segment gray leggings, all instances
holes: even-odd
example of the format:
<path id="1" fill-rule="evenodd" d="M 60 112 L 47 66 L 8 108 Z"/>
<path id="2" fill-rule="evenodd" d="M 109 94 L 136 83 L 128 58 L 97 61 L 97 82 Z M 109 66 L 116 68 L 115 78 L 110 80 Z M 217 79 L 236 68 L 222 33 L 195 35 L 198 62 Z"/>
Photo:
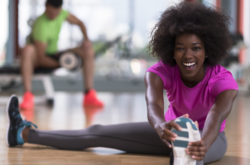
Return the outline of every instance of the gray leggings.
<path id="1" fill-rule="evenodd" d="M 172 150 L 164 144 L 159 137 L 153 128 L 146 122 L 141 122 L 139 123 L 132 123 L 109 125 L 106 126 L 102 125 L 95 125 L 91 126 L 86 129 L 78 130 L 71 130 L 47 131 L 37 130 L 31 129 L 28 136 L 28 142 L 30 143 L 44 145 L 53 147 L 61 149 L 74 150 L 82 150 L 86 149 L 90 147 L 105 147 L 117 149 L 122 150 L 128 153 L 142 154 L 161 155 L 165 155 L 169 156 Z M 213 144 L 209 149 L 204 160 L 205 164 L 206 163 L 218 160 L 223 157 L 226 151 L 227 146 L 226 139 L 224 132 L 219 134 L 216 140 Z M 203 164 L 203 162 L 199 162 L 198 164 Z"/>

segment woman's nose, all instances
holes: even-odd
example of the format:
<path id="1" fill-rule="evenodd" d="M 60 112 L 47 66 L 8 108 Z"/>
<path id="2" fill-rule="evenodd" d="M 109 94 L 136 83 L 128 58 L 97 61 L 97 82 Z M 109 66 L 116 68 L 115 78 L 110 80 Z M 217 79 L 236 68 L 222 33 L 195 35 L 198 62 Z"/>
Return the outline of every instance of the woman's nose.
<path id="1" fill-rule="evenodd" d="M 191 49 L 186 49 L 184 53 L 185 57 L 189 57 L 193 55 L 193 53 Z"/>

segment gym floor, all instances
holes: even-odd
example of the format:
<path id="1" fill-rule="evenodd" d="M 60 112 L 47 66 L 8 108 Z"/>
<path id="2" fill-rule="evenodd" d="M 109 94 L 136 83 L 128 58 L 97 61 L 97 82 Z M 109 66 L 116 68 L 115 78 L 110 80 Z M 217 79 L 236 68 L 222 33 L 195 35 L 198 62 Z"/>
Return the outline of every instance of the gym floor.
<path id="1" fill-rule="evenodd" d="M 98 95 L 100 99 L 104 101 L 105 105 L 104 109 L 83 109 L 81 105 L 82 103 L 82 94 L 78 92 L 67 93 L 65 92 L 56 92 L 54 106 L 50 107 L 46 106 L 42 96 L 37 96 L 35 100 L 36 104 L 36 107 L 34 111 L 27 113 L 23 113 L 23 117 L 31 120 L 38 125 L 39 129 L 51 130 L 62 129 L 81 129 L 93 124 L 111 124 L 128 122 L 147 121 L 145 100 L 143 92 L 130 93 L 120 92 L 99 92 Z M 135 155 L 127 154 L 119 150 L 103 148 L 93 148 L 86 151 L 73 151 L 59 150 L 45 146 L 26 144 L 23 147 L 9 148 L 6 142 L 6 134 L 8 126 L 8 121 L 7 114 L 5 111 L 7 99 L 6 96 L 1 96 L 0 100 L 0 165 L 32 164 L 60 164 L 62 165 L 67 164 L 110 165 L 149 165 L 154 164 L 161 165 L 165 165 L 169 164 L 169 158 L 163 156 Z M 228 138 L 228 149 L 226 154 L 221 161 L 212 163 L 211 165 L 247 165 L 250 161 L 250 130 L 246 127 L 250 125 L 249 115 L 250 116 L 249 106 L 250 108 L 249 95 L 240 93 L 233 107 L 233 109 L 227 121 L 226 134 Z M 19 100 L 21 101 L 21 96 L 19 96 Z"/>

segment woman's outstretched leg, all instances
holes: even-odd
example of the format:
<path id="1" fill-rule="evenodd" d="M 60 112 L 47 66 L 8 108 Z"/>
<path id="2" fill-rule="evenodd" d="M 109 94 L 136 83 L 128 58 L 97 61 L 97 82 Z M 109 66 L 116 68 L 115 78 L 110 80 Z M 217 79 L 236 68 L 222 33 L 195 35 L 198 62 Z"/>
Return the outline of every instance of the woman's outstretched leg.
<path id="1" fill-rule="evenodd" d="M 34 129 L 30 129 L 28 136 L 28 143 L 39 144 L 50 146 L 62 149 L 77 150 L 81 150 L 85 149 L 89 147 L 105 147 L 119 149 L 125 151 L 129 153 L 148 154 L 169 155 L 171 150 L 161 141 L 157 134 L 151 126 L 146 122 L 139 123 L 132 123 L 109 125 L 94 125 L 82 130 L 72 130 L 50 131 L 43 131 Z"/>
<path id="2" fill-rule="evenodd" d="M 25 142 L 50 146 L 61 149 L 77 150 L 81 150 L 85 149 L 89 147 L 105 147 L 119 149 L 125 151 L 129 153 L 148 154 L 160 154 L 169 155 L 171 150 L 162 142 L 155 131 L 147 122 L 135 123 L 120 124 L 103 126 L 101 125 L 94 125 L 86 129 L 80 130 L 76 130 L 44 131 L 36 129 L 32 129 L 32 126 L 36 126 L 34 124 L 23 120 L 21 117 L 19 110 L 18 98 L 15 96 L 11 96 L 8 104 L 7 109 L 10 121 L 8 133 L 8 142 L 10 147 L 14 147 L 18 145 L 23 145 Z"/>

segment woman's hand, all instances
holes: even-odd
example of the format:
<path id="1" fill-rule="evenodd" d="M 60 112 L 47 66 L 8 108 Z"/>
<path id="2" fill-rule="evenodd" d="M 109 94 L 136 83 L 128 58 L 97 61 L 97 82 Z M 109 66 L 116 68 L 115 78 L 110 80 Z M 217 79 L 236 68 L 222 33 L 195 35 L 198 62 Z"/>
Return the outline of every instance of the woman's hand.
<path id="1" fill-rule="evenodd" d="M 207 151 L 207 148 L 203 140 L 199 140 L 201 141 L 191 142 L 189 143 L 186 150 L 186 153 L 192 157 L 193 159 L 198 160 L 203 160 Z"/>
<path id="2" fill-rule="evenodd" d="M 173 120 L 172 120 L 168 122 L 164 122 L 159 124 L 155 127 L 155 129 L 161 139 L 165 144 L 171 148 L 172 148 L 172 146 L 170 142 L 175 140 L 177 136 L 177 135 L 170 130 L 173 128 L 180 131 L 181 129 L 181 127 Z"/>
<path id="3" fill-rule="evenodd" d="M 177 136 L 176 134 L 171 131 L 172 128 L 173 130 L 173 128 L 179 131 L 181 131 L 181 127 L 173 120 L 172 120 L 168 122 L 163 122 L 159 124 L 155 127 L 156 131 L 160 137 L 163 142 L 168 146 L 171 148 L 172 148 L 172 146 L 170 142 L 175 140 Z M 181 117 L 184 117 L 189 118 L 189 114 L 185 114 Z"/>

